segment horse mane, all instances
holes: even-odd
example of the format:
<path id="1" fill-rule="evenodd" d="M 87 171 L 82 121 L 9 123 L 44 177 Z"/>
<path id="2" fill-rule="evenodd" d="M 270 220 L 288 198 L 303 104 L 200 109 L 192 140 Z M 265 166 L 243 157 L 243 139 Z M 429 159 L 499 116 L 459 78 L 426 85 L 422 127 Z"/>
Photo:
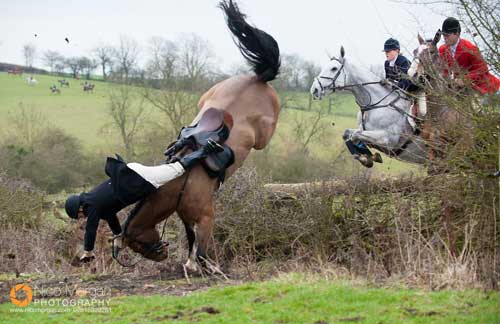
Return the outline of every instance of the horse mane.
<path id="1" fill-rule="evenodd" d="M 265 32 L 257 28 L 250 25 L 245 21 L 246 15 L 241 12 L 236 4 L 231 0 L 224 0 L 219 3 L 218 7 L 225 13 L 227 25 L 233 35 L 233 39 L 243 56 L 250 65 L 260 81 L 265 82 L 271 81 L 275 79 L 279 72 L 281 63 L 280 58 L 280 51 L 277 43 L 274 38 Z"/>
<path id="2" fill-rule="evenodd" d="M 344 63 L 348 63 L 345 65 L 348 65 L 351 72 L 355 72 L 357 77 L 361 79 L 361 81 L 365 82 L 380 81 L 381 77 L 361 63 L 359 62 L 355 63 L 354 64 L 352 60 L 346 60 L 348 59 L 344 58 Z M 349 76 L 352 77 L 352 74 Z"/>

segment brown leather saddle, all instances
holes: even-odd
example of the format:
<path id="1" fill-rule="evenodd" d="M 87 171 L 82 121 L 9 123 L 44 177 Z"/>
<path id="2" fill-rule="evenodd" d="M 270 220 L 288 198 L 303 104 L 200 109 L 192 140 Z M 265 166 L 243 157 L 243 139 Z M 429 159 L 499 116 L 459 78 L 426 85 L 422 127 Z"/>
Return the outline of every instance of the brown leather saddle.
<path id="1" fill-rule="evenodd" d="M 222 182 L 224 181 L 225 171 L 234 161 L 234 154 L 230 147 L 224 144 L 230 134 L 230 130 L 228 126 L 225 122 L 225 113 L 228 113 L 216 108 L 209 108 L 203 114 L 197 124 L 191 126 L 183 127 L 180 132 L 176 141 L 170 144 L 164 154 L 167 158 L 168 164 L 176 160 L 176 154 L 185 147 L 187 147 L 194 151 L 199 149 L 203 146 L 207 144 L 208 140 L 212 140 L 222 145 L 225 149 L 221 152 L 211 154 L 201 162 L 208 175 L 213 178 L 217 178 Z"/>

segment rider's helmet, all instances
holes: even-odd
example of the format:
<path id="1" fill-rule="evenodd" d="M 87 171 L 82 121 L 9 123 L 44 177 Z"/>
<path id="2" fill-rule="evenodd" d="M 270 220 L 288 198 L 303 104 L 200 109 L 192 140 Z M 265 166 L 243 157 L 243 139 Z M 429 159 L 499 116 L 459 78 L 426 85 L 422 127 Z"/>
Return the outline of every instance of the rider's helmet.
<path id="1" fill-rule="evenodd" d="M 393 38 L 389 38 L 389 39 L 385 41 L 384 45 L 384 49 L 383 51 L 387 52 L 393 50 L 399 50 L 400 48 L 400 46 L 399 41 Z"/>
<path id="2" fill-rule="evenodd" d="M 67 199 L 65 203 L 65 210 L 68 216 L 74 219 L 78 219 L 78 213 L 81 204 L 79 195 L 73 195 L 68 198 Z"/>
<path id="3" fill-rule="evenodd" d="M 459 33 L 461 32 L 461 27 L 459 22 L 456 18 L 450 17 L 449 17 L 445 19 L 442 26 L 442 32 L 446 34 Z"/>

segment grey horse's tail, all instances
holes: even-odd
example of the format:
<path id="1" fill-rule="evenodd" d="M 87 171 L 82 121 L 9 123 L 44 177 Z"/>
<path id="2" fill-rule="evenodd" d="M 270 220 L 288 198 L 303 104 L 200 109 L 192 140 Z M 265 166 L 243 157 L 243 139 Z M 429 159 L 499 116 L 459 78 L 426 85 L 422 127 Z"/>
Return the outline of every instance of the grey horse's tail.
<path id="1" fill-rule="evenodd" d="M 235 43 L 244 57 L 251 66 L 253 70 L 261 81 L 266 82 L 274 80 L 278 74 L 281 65 L 280 56 L 280 51 L 277 43 L 273 37 L 261 30 L 248 24 L 245 20 L 246 16 L 241 12 L 236 4 L 231 0 L 224 0 L 219 3 L 219 7 L 225 13 L 227 25 L 234 37 Z"/>

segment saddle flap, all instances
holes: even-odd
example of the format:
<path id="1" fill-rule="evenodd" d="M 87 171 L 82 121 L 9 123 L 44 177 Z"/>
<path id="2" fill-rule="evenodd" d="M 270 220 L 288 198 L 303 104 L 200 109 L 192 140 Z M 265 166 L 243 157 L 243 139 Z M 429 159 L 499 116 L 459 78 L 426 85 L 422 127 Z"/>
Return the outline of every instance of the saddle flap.
<path id="1" fill-rule="evenodd" d="M 195 135 L 199 133 L 206 132 L 213 132 L 219 129 L 222 125 L 224 121 L 224 115 L 223 111 L 215 108 L 208 108 L 203 114 L 198 122 L 193 126 L 184 127 L 181 131 L 180 137 L 187 137 Z"/>
<path id="2" fill-rule="evenodd" d="M 209 108 L 204 112 L 196 126 L 195 130 L 198 132 L 213 131 L 217 130 L 222 124 L 224 120 L 224 116 L 223 111 L 215 108 Z"/>
<path id="3" fill-rule="evenodd" d="M 225 123 L 225 112 L 215 108 L 210 108 L 205 111 L 196 125 L 188 127 L 184 127 L 181 131 L 178 138 L 179 140 L 188 139 L 194 139 L 198 145 L 206 145 L 208 139 L 211 139 L 219 143 L 224 143 L 229 136 L 230 129 Z"/>

